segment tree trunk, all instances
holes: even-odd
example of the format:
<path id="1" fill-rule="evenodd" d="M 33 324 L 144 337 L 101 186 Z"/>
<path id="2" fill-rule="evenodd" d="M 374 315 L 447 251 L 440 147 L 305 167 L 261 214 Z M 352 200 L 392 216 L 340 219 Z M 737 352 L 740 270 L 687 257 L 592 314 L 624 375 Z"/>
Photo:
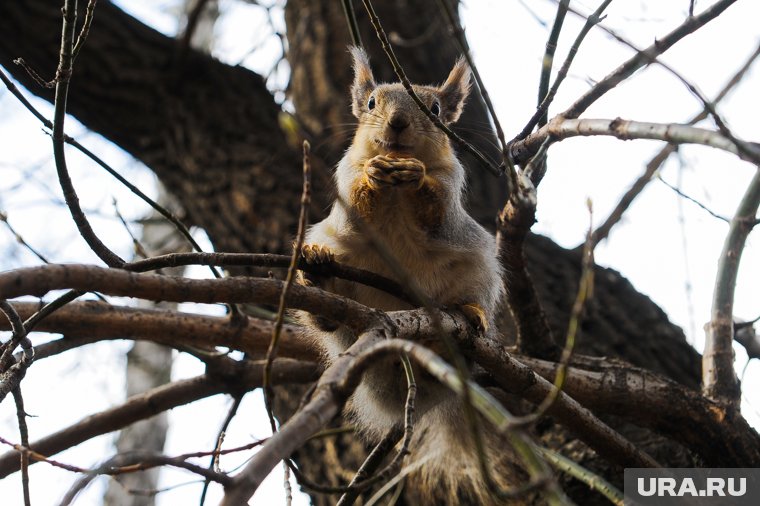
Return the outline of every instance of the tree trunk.
<path id="1" fill-rule="evenodd" d="M 87 126 L 97 131 L 148 165 L 177 198 L 192 223 L 205 228 L 218 250 L 256 252 L 288 250 L 298 213 L 301 178 L 298 146 L 290 146 L 278 125 L 278 109 L 260 76 L 242 68 L 227 66 L 195 51 L 178 51 L 179 44 L 126 15 L 108 2 L 100 2 L 88 41 L 77 60 L 70 90 L 69 111 Z M 330 139 L 324 148 L 315 149 L 325 167 L 333 163 L 347 139 L 329 138 L 348 117 L 348 83 L 350 76 L 346 50 L 349 40 L 339 2 L 332 0 L 290 0 L 286 13 L 293 75 L 290 90 L 300 120 L 317 139 Z M 680 329 L 671 324 L 663 312 L 614 271 L 598 268 L 594 299 L 589 305 L 577 348 L 582 353 L 619 357 L 695 388 L 699 383 L 699 356 L 688 346 Z M 51 100 L 51 91 L 40 88 L 12 60 L 21 56 L 42 75 L 52 77 L 57 62 L 60 4 L 51 0 L 0 3 L 0 63 L 33 92 Z M 389 1 L 376 3 L 387 32 L 395 32 L 412 45 L 397 51 L 412 81 L 434 82 L 443 80 L 457 52 L 433 1 Z M 536 236 L 529 239 L 527 249 L 532 276 L 554 331 L 563 336 L 580 274 L 580 253 L 560 248 L 550 240 Z M 336 484 L 351 476 L 342 466 L 354 469 L 363 446 L 349 438 L 325 438 L 298 453 L 302 470 L 319 483 Z M 503 199 L 503 188 L 488 174 L 469 163 L 471 208 L 480 221 L 490 225 Z M 627 434 L 661 450 L 654 455 L 664 463 L 683 463 L 684 453 L 645 432 L 625 429 Z M 381 79 L 393 80 L 362 12 L 358 12 L 363 35 Z M 539 426 L 549 440 L 552 435 L 585 464 L 591 453 L 549 422 Z M 325 184 L 316 176 L 312 216 L 316 221 L 329 202 Z M 470 126 L 488 124 L 482 105 L 472 99 L 465 120 Z M 279 413 L 293 410 L 301 392 L 293 392 L 289 398 L 280 395 Z M 574 490 L 576 501 L 591 505 L 598 499 L 582 487 Z M 473 140 L 495 160 L 498 154 L 477 136 Z M 335 497 L 314 495 L 316 504 L 334 504 Z M 608 463 L 596 460 L 592 467 L 610 472 Z"/>

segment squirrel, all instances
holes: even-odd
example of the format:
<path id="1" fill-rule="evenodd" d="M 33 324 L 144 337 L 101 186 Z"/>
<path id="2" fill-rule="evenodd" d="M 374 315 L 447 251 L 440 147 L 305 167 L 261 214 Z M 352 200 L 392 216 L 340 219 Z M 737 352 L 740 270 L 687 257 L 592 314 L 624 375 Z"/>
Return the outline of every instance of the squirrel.
<path id="1" fill-rule="evenodd" d="M 400 83 L 378 84 L 374 79 L 367 54 L 359 47 L 351 47 L 355 77 L 351 89 L 351 110 L 359 122 L 353 141 L 336 167 L 335 176 L 339 197 L 326 218 L 308 229 L 301 252 L 306 262 L 321 263 L 335 261 L 380 274 L 405 284 L 362 233 L 358 219 L 367 223 L 401 268 L 430 299 L 441 306 L 458 306 L 483 332 L 493 327 L 495 311 L 504 291 L 495 238 L 468 214 L 463 205 L 465 173 L 446 134 L 431 122 Z M 418 390 L 412 459 L 420 463 L 410 478 L 419 486 L 419 504 L 491 504 L 479 471 L 458 396 L 418 371 Z M 407 384 L 398 362 L 394 368 L 374 367 L 367 371 L 347 407 L 361 433 L 375 442 L 402 421 Z M 458 120 L 470 91 L 470 69 L 460 57 L 441 86 L 412 85 L 416 94 L 442 123 L 449 126 Z M 300 271 L 299 283 L 316 285 L 383 311 L 411 309 L 409 304 L 379 290 L 338 279 L 311 276 Z M 329 363 L 356 339 L 349 330 L 307 314 L 302 316 Z"/>

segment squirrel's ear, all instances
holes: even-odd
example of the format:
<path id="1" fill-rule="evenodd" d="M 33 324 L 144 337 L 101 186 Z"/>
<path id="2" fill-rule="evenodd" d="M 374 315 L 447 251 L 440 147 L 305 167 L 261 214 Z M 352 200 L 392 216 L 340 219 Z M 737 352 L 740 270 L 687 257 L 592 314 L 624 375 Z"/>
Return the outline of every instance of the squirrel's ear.
<path id="1" fill-rule="evenodd" d="M 369 96 L 376 87 L 376 85 L 369 63 L 369 59 L 366 53 L 361 47 L 355 46 L 350 46 L 350 51 L 353 59 L 354 79 L 351 89 L 352 101 L 352 112 L 358 118 L 366 104 Z"/>
<path id="2" fill-rule="evenodd" d="M 441 113 L 440 115 L 442 122 L 448 124 L 457 121 L 463 109 L 465 101 L 469 94 L 471 86 L 471 70 L 463 57 L 460 57 L 456 62 L 447 79 L 443 85 L 438 90 L 441 103 Z"/>

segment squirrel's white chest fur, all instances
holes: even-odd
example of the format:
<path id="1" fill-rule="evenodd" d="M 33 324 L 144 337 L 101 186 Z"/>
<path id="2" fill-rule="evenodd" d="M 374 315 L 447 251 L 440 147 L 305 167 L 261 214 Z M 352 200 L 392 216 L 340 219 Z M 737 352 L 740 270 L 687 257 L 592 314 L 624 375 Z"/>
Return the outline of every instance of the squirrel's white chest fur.
<path id="1" fill-rule="evenodd" d="M 449 231 L 456 229 L 456 233 L 443 235 L 432 234 L 420 227 L 411 211 L 416 202 L 400 200 L 401 195 L 388 195 L 388 199 L 379 206 L 371 227 L 373 238 L 368 237 L 364 230 L 352 221 L 340 203 L 336 203 L 328 217 L 311 228 L 307 234 L 306 242 L 324 244 L 334 253 L 336 261 L 380 274 L 395 280 L 403 285 L 412 283 L 437 305 L 478 303 L 491 315 L 501 291 L 500 280 L 493 275 L 501 271 L 496 262 L 496 247 L 492 236 L 471 219 L 461 220 L 462 216 L 470 217 L 457 209 L 445 213 L 441 229 Z M 335 279 L 330 290 L 369 306 L 383 310 L 398 310 L 411 307 L 389 294 L 365 286 Z"/>

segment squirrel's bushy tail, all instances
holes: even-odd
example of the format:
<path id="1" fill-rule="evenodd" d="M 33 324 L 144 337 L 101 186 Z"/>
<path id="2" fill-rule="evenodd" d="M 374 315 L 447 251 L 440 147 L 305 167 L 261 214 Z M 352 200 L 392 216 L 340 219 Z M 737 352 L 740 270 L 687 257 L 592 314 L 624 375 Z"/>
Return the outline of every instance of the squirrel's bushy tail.
<path id="1" fill-rule="evenodd" d="M 466 421 L 460 399 L 452 399 L 444 402 L 422 415 L 416 423 L 407 470 L 411 471 L 406 478 L 407 493 L 412 496 L 413 504 L 420 506 L 460 505 L 487 506 L 508 504 L 513 505 L 524 505 L 535 504 L 535 498 L 528 494 L 507 503 L 500 501 L 490 494 L 481 472 L 478 457 L 472 439 L 472 432 Z M 527 481 L 527 475 L 514 464 L 512 452 L 503 453 L 505 445 L 493 428 L 481 420 L 478 429 L 483 436 L 491 477 L 499 488 L 508 489 Z M 497 454 L 491 450 L 499 448 L 501 452 Z"/>

